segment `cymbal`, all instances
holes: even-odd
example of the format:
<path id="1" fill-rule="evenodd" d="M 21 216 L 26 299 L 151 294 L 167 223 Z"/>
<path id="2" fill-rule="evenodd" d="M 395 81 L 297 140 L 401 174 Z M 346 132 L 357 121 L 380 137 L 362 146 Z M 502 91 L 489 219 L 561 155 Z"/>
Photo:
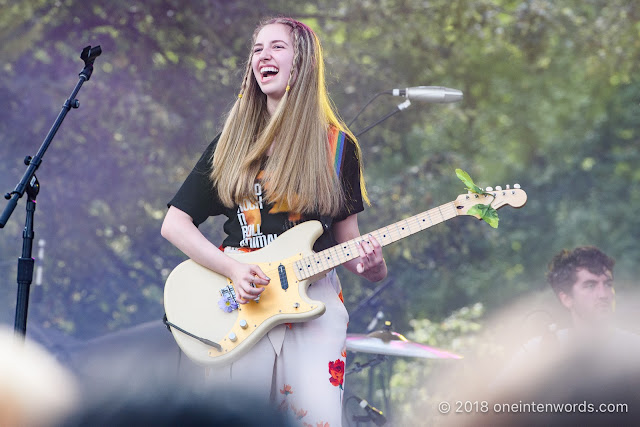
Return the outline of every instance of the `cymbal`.
<path id="1" fill-rule="evenodd" d="M 462 356 L 441 349 L 410 341 L 401 334 L 387 330 L 382 330 L 373 332 L 367 335 L 361 334 L 347 334 L 346 345 L 347 350 L 358 352 L 398 356 L 441 359 L 462 359 Z"/>

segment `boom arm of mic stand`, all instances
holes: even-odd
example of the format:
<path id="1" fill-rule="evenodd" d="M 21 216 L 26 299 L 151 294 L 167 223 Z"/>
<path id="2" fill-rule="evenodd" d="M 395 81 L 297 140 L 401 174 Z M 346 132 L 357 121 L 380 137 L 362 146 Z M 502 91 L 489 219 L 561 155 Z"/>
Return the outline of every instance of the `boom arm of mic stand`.
<path id="1" fill-rule="evenodd" d="M 32 181 L 35 173 L 42 162 L 42 159 L 45 153 L 67 114 L 71 109 L 79 107 L 79 101 L 75 98 L 84 82 L 89 79 L 93 70 L 93 64 L 96 57 L 100 55 L 102 51 L 100 46 L 91 47 L 87 46 L 82 50 L 81 57 L 85 63 L 85 68 L 79 73 L 79 80 L 72 92 L 70 96 L 65 102 L 53 125 L 37 153 L 33 158 L 29 157 L 25 158 L 25 163 L 28 167 L 20 181 L 12 192 L 4 195 L 9 201 L 0 218 L 0 228 L 4 227 L 14 210 L 18 202 L 18 199 L 22 197 L 28 186 Z"/>
<path id="2" fill-rule="evenodd" d="M 403 103 L 399 104 L 396 109 L 381 118 L 372 124 L 355 134 L 356 137 L 359 137 L 368 131 L 372 128 L 383 122 L 392 116 L 408 108 L 411 104 L 410 100 L 406 99 Z"/>

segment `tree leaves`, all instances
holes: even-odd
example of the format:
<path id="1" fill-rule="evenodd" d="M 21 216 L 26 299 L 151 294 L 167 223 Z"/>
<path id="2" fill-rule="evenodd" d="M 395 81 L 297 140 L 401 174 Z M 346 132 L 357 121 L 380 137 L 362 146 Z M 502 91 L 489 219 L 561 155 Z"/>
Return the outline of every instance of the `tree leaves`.
<path id="1" fill-rule="evenodd" d="M 466 188 L 467 190 L 477 194 L 484 194 L 483 189 L 475 185 L 475 184 L 471 178 L 468 173 L 458 168 L 455 170 L 456 174 L 461 181 L 467 186 Z"/>
<path id="2" fill-rule="evenodd" d="M 467 213 L 470 215 L 477 215 L 480 219 L 486 221 L 492 228 L 498 228 L 498 224 L 499 220 L 497 211 L 489 204 L 479 204 L 471 207 Z M 492 195 L 486 192 L 481 188 L 477 186 L 471 178 L 468 173 L 458 168 L 455 170 L 458 177 L 466 186 L 466 189 L 476 194 Z"/>
<path id="3" fill-rule="evenodd" d="M 497 211 L 489 204 L 479 204 L 472 207 L 468 210 L 468 215 L 478 215 L 482 221 L 483 220 L 489 224 L 492 228 L 498 228 L 498 224 L 499 220 Z"/>

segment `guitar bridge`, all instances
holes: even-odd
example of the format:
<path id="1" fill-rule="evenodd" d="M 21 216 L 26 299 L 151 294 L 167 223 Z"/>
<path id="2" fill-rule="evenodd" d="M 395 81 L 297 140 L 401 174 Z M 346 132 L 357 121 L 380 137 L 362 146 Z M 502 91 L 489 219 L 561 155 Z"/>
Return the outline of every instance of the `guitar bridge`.
<path id="1" fill-rule="evenodd" d="M 236 296 L 235 291 L 232 285 L 228 285 L 220 289 L 220 294 L 222 297 L 234 302 L 236 307 L 238 307 L 238 303 L 236 299 Z"/>
<path id="2" fill-rule="evenodd" d="M 238 302 L 237 301 L 234 287 L 230 284 L 220 289 L 220 295 L 225 298 L 227 298 L 231 300 L 238 306 Z M 253 301 L 258 302 L 259 302 L 260 296 L 259 296 Z M 252 284 L 253 288 L 254 287 L 256 286 Z"/>

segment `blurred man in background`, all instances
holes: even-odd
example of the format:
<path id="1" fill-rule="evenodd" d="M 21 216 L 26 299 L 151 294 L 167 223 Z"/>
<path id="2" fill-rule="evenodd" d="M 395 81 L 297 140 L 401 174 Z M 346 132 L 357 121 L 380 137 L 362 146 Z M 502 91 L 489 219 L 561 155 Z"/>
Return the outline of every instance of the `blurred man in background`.
<path id="1" fill-rule="evenodd" d="M 599 249 L 591 246 L 584 246 L 569 250 L 564 250 L 555 255 L 550 262 L 546 277 L 560 302 L 570 312 L 571 326 L 559 330 L 553 323 L 547 333 L 527 341 L 500 373 L 490 388 L 491 400 L 500 404 L 516 404 L 518 411 L 503 411 L 491 417 L 492 425 L 512 425 L 519 422 L 535 420 L 543 425 L 562 425 L 575 422 L 588 422 L 593 425 L 609 425 L 614 421 L 626 421 L 637 415 L 637 389 L 640 384 L 640 372 L 637 361 L 640 356 L 640 337 L 614 325 L 615 297 L 613 269 L 615 261 Z M 572 405 L 570 410 L 556 411 L 554 405 Z M 533 411 L 529 408 L 543 408 L 544 410 Z"/>

